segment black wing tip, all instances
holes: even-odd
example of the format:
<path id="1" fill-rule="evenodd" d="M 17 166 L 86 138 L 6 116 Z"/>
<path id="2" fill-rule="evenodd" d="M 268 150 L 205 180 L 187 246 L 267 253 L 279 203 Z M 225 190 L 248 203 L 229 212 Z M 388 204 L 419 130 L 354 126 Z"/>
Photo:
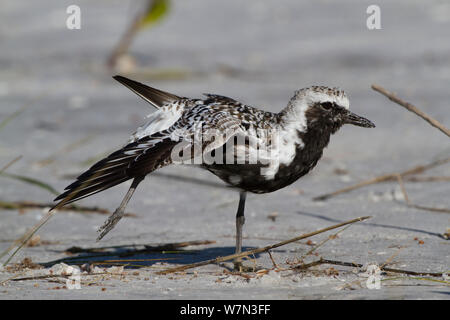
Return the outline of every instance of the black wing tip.
<path id="1" fill-rule="evenodd" d="M 131 83 L 129 82 L 135 83 L 137 82 L 133 80 L 123 76 L 119 75 L 115 75 L 113 76 L 112 77 L 112 78 L 122 84 L 127 83 Z"/>
<path id="2" fill-rule="evenodd" d="M 120 82 L 120 80 L 129 80 L 129 79 L 123 76 L 119 75 L 115 75 L 113 76 L 112 77 L 112 78 Z"/>

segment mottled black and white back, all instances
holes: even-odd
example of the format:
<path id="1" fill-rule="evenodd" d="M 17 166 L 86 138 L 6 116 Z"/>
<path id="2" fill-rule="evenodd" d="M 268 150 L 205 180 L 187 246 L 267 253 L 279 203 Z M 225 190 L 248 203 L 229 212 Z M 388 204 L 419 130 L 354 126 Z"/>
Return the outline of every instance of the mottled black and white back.
<path id="1" fill-rule="evenodd" d="M 115 79 L 124 84 L 158 109 L 148 116 L 147 122 L 132 135 L 128 144 L 93 166 L 65 190 L 56 200 L 62 200 L 55 207 L 63 205 L 94 194 L 137 176 L 144 176 L 157 169 L 173 163 L 188 163 L 196 157 L 211 153 L 210 157 L 217 159 L 216 152 L 221 151 L 224 160 L 213 163 L 198 163 L 203 167 L 213 173 L 233 187 L 256 193 L 272 192 L 292 183 L 307 173 L 316 165 L 329 141 L 330 135 L 336 132 L 343 124 L 348 123 L 369 127 L 374 126 L 371 122 L 350 112 L 348 98 L 342 90 L 320 86 L 315 86 L 297 91 L 286 107 L 278 113 L 267 112 L 241 103 L 231 98 L 213 94 L 206 94 L 204 99 L 192 99 L 181 97 L 152 88 L 117 75 Z M 192 150 L 197 139 L 202 142 L 200 152 L 180 156 L 180 160 L 174 158 L 174 148 L 178 145 L 185 144 L 181 151 Z M 258 155 L 256 162 L 250 163 L 249 159 L 254 154 Z M 231 158 L 226 154 L 231 150 L 233 154 Z M 225 146 L 231 142 L 231 149 Z"/>
<path id="2" fill-rule="evenodd" d="M 64 205 L 89 196 L 131 179 L 133 183 L 119 207 L 100 230 L 99 240 L 111 230 L 123 214 L 125 207 L 137 186 L 144 177 L 155 170 L 174 163 L 184 164 L 189 163 L 198 165 L 216 175 L 230 186 L 239 190 L 241 195 L 237 221 L 237 250 L 240 250 L 241 231 L 246 192 L 261 193 L 273 192 L 290 184 L 309 172 L 318 162 L 332 135 L 344 124 L 352 124 L 364 127 L 375 127 L 370 121 L 349 111 L 349 100 L 342 90 L 320 86 L 315 86 L 298 90 L 289 101 L 286 107 L 278 113 L 267 112 L 241 103 L 231 98 L 213 94 L 206 94 L 204 99 L 193 99 L 182 97 L 156 89 L 118 75 L 115 79 L 129 88 L 145 100 L 158 109 L 148 116 L 145 124 L 137 129 L 125 146 L 95 164 L 72 183 L 54 201 L 59 201 L 52 209 L 58 208 Z"/>

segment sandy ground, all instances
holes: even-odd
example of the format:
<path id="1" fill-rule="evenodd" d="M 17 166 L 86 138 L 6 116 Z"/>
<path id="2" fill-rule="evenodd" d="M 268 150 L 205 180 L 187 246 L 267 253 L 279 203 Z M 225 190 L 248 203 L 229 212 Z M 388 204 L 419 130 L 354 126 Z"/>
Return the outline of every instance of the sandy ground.
<path id="1" fill-rule="evenodd" d="M 425 122 L 370 89 L 373 82 L 396 92 L 445 124 L 450 124 L 449 99 L 450 65 L 450 5 L 444 1 L 377 1 L 381 8 L 382 30 L 369 31 L 366 27 L 366 1 L 255 1 L 174 1 L 170 15 L 159 25 L 137 36 L 130 51 L 141 67 L 129 76 L 179 95 L 195 97 L 207 92 L 223 94 L 270 111 L 280 111 L 296 89 L 315 84 L 338 86 L 346 90 L 351 102 L 351 109 L 376 123 L 376 130 L 347 126 L 335 135 L 315 170 L 288 188 L 266 195 L 248 195 L 243 249 L 260 247 L 361 216 L 372 215 L 372 219 L 353 225 L 305 258 L 306 263 L 322 258 L 364 264 L 390 262 L 392 268 L 429 272 L 449 272 L 449 242 L 442 237 L 449 225 L 449 214 L 407 208 L 397 183 L 389 182 L 370 186 L 320 202 L 312 201 L 313 197 L 381 174 L 400 171 L 450 155 L 449 139 Z M 68 255 L 64 251 L 73 246 L 85 248 L 116 246 L 101 257 L 84 258 L 88 263 L 111 259 L 136 259 L 118 275 L 82 276 L 81 290 L 66 290 L 64 278 L 4 281 L 12 277 L 24 277 L 48 274 L 48 269 L 15 270 L 0 268 L 0 299 L 7 299 L 224 299 L 449 299 L 448 279 L 382 274 L 381 289 L 367 289 L 364 271 L 349 267 L 325 265 L 312 268 L 306 272 L 285 270 L 331 233 L 318 236 L 273 250 L 273 257 L 280 268 L 264 274 L 233 275 L 226 271 L 230 265 L 212 265 L 169 276 L 156 275 L 154 271 L 234 253 L 234 217 L 239 196 L 232 190 L 172 179 L 169 174 L 221 184 L 216 177 L 192 167 L 169 167 L 144 180 L 127 209 L 136 216 L 126 218 L 100 243 L 95 242 L 96 230 L 108 216 L 94 213 L 60 212 L 39 231 L 40 244 L 22 249 L 12 262 L 19 262 L 28 256 L 34 262 L 50 266 L 62 259 L 81 257 L 84 253 Z M 3 0 L 0 16 L 0 120 L 20 110 L 20 114 L 0 129 L 0 167 L 19 155 L 24 157 L 8 169 L 7 173 L 23 175 L 44 181 L 60 191 L 97 158 L 121 146 L 151 110 L 145 103 L 113 80 L 103 64 L 133 15 L 133 6 L 123 1 L 77 1 L 82 10 L 82 30 L 67 30 L 65 9 L 72 1 L 45 1 L 27 2 Z M 44 210 L 0 210 L 0 250 L 6 248 L 42 217 Z M 412 202 L 426 206 L 449 208 L 449 182 L 406 182 L 406 188 Z M 14 179 L 0 177 L 0 200 L 5 201 L 29 201 L 49 204 L 54 196 L 46 190 Z M 133 245 L 154 245 L 194 240 L 211 240 L 217 242 L 163 253 L 135 253 L 125 257 L 118 255 Z M 124 184 L 78 203 L 114 210 L 130 184 Z M 260 254 L 248 263 L 268 271 L 274 267 L 267 254 Z M 428 170 L 423 176 L 450 176 L 450 165 Z M 277 213 L 275 221 L 267 217 Z"/>

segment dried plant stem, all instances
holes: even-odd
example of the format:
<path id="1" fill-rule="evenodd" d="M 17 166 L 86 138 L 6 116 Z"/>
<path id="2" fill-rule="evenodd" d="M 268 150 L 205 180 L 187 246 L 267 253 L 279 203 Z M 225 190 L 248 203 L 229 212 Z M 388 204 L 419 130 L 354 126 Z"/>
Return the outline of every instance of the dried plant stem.
<path id="1" fill-rule="evenodd" d="M 424 206 L 419 205 L 415 204 L 410 204 L 409 206 L 414 208 L 422 210 L 435 212 L 440 213 L 450 213 L 450 209 L 446 208 L 440 208 Z"/>
<path id="2" fill-rule="evenodd" d="M 57 211 L 55 210 L 50 212 L 49 212 L 43 217 L 41 219 L 35 226 L 25 233 L 25 235 L 21 237 L 21 238 L 17 240 L 7 249 L 0 255 L 0 259 L 1 258 L 12 250 L 17 244 L 17 243 L 21 242 L 19 246 L 18 247 L 5 262 L 3 265 L 6 266 L 15 255 L 31 238 Z"/>
<path id="3" fill-rule="evenodd" d="M 416 176 L 413 176 L 409 177 L 405 177 L 405 179 L 403 180 L 410 182 L 443 182 L 450 181 L 450 177 L 448 176 L 434 176 L 422 177 Z"/>
<path id="4" fill-rule="evenodd" d="M 13 242 L 7 249 L 0 254 L 0 259 L 7 254 L 16 246 L 20 243 L 19 247 L 15 250 L 11 256 L 5 261 L 4 265 L 7 265 L 14 256 L 31 238 L 51 217 L 55 213 L 59 211 L 69 211 L 88 212 L 92 212 L 104 214 L 109 214 L 109 210 L 92 207 L 87 207 L 69 206 L 69 207 L 48 212 L 46 214 L 41 220 L 21 237 Z M 40 208 L 44 208 L 43 209 L 51 207 L 51 204 L 44 204 L 30 203 L 26 202 L 18 203 L 0 202 L 0 207 L 10 209 Z M 134 214 L 128 213 L 124 216 L 137 216 Z"/>
<path id="5" fill-rule="evenodd" d="M 12 201 L 14 202 L 6 201 L 0 201 L 0 209 L 8 209 L 12 210 L 17 209 L 19 210 L 24 209 L 42 209 L 49 208 L 54 205 L 50 203 L 40 203 L 28 201 Z M 97 207 L 88 207 L 82 206 L 70 205 L 65 207 L 57 209 L 60 211 L 70 211 L 86 213 L 110 214 L 110 211 L 106 209 Z M 127 213 L 126 216 L 137 216 L 131 213 Z"/>
<path id="6" fill-rule="evenodd" d="M 441 213 L 450 213 L 450 209 L 446 208 L 443 208 L 429 207 L 415 204 L 411 202 L 406 191 L 401 175 L 397 175 L 397 179 L 399 184 L 406 203 L 408 207 L 410 207 L 422 210 L 431 211 Z"/>
<path id="7" fill-rule="evenodd" d="M 314 266 L 325 264 L 339 265 L 341 266 L 361 268 L 365 265 L 352 262 L 347 262 L 332 260 L 324 259 L 320 259 L 307 264 L 303 264 L 295 267 L 295 269 L 299 269 L 304 270 Z M 423 276 L 442 277 L 446 273 L 426 272 L 419 272 L 407 270 L 390 268 L 383 266 L 380 266 L 380 270 L 387 272 L 403 274 L 410 275 L 419 276 Z"/>
<path id="8" fill-rule="evenodd" d="M 372 89 L 382 94 L 392 101 L 402 106 L 408 110 L 414 113 L 441 131 L 449 137 L 450 137 L 450 129 L 447 128 L 435 119 L 430 116 L 426 114 L 415 106 L 397 97 L 396 95 L 380 86 L 373 84 Z"/>
<path id="9" fill-rule="evenodd" d="M 22 155 L 19 156 L 9 162 L 0 169 L 0 173 L 1 173 L 8 169 L 9 167 L 22 158 Z"/>
<path id="10" fill-rule="evenodd" d="M 108 67 L 113 67 L 116 65 L 117 61 L 122 55 L 126 53 L 131 44 L 132 41 L 139 30 L 141 26 L 142 20 L 150 9 L 153 4 L 153 1 L 148 1 L 146 7 L 135 16 L 131 23 L 128 27 L 125 33 L 121 38 L 119 42 L 114 49 L 107 62 Z"/>
<path id="11" fill-rule="evenodd" d="M 406 203 L 408 205 L 410 205 L 410 201 L 405 188 L 401 175 L 397 174 L 397 179 L 401 189 L 403 195 Z"/>
<path id="12" fill-rule="evenodd" d="M 228 261 L 239 258 L 247 257 L 247 256 L 269 251 L 270 250 L 284 245 L 304 239 L 324 232 L 344 226 L 350 224 L 362 221 L 371 218 L 370 216 L 365 216 L 354 219 L 338 224 L 303 235 L 268 246 L 261 248 L 245 251 L 241 253 L 235 254 L 230 255 L 213 259 L 190 264 L 185 265 L 168 269 L 158 272 L 158 274 L 165 274 L 177 272 L 181 271 L 210 264 L 213 264 Z"/>
<path id="13" fill-rule="evenodd" d="M 39 161 L 36 163 L 39 167 L 43 167 L 48 165 L 54 162 L 58 156 L 62 155 L 66 155 L 79 147 L 92 140 L 94 136 L 93 135 L 89 135 L 67 145 L 50 156 L 44 159 Z"/>
<path id="14" fill-rule="evenodd" d="M 274 269 L 280 269 L 278 265 L 275 261 L 270 250 L 268 250 L 267 253 L 268 253 L 273 265 Z"/>
<path id="15" fill-rule="evenodd" d="M 299 259 L 302 260 L 307 256 L 311 254 L 316 250 L 322 246 L 327 242 L 332 239 L 335 239 L 338 235 L 340 233 L 346 230 L 347 228 L 351 226 L 352 225 L 348 225 L 344 228 L 343 228 L 334 234 L 328 237 L 315 246 Z"/>
<path id="16" fill-rule="evenodd" d="M 450 162 L 450 158 L 443 159 L 437 160 L 425 165 L 420 165 L 409 169 L 402 172 L 396 173 L 385 174 L 371 179 L 365 180 L 354 185 L 340 189 L 336 191 L 318 196 L 312 199 L 315 200 L 325 200 L 331 197 L 344 193 L 366 186 L 378 183 L 387 181 L 396 180 L 398 176 L 404 177 L 410 175 L 421 173 L 427 170 L 440 165 Z"/>

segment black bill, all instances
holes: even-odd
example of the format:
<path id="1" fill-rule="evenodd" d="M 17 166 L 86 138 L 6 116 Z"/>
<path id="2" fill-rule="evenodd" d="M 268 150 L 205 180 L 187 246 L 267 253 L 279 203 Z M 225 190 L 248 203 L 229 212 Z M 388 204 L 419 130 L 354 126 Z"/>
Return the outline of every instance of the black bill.
<path id="1" fill-rule="evenodd" d="M 369 120 L 363 117 L 356 115 L 356 114 L 349 111 L 347 111 L 347 112 L 344 119 L 344 123 L 347 124 L 351 124 L 362 127 L 370 128 L 374 128 L 375 126 L 376 125 Z"/>

